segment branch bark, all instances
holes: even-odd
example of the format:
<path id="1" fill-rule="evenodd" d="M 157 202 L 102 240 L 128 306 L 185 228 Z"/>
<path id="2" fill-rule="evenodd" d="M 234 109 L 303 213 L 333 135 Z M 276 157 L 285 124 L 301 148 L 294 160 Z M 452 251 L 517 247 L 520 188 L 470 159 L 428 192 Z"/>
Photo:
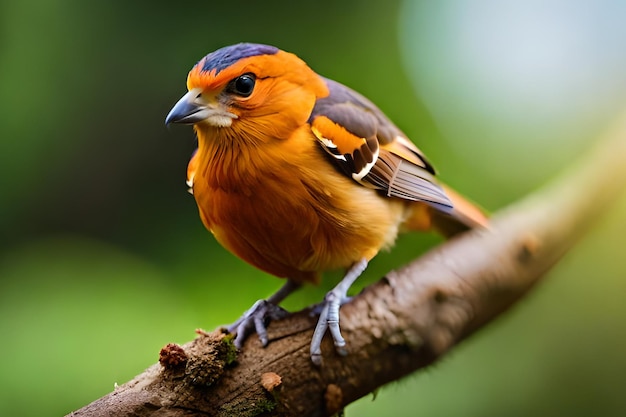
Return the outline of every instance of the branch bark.
<path id="1" fill-rule="evenodd" d="M 605 136 L 585 158 L 552 183 L 523 200 L 496 214 L 489 230 L 474 230 L 441 245 L 409 265 L 390 273 L 377 283 L 367 288 L 341 309 L 342 329 L 348 342 L 346 358 L 337 356 L 330 340 L 326 338 L 322 347 L 324 364 L 319 368 L 312 365 L 308 354 L 309 343 L 316 320 L 305 310 L 269 325 L 270 345 L 263 349 L 256 338 L 250 338 L 241 352 L 236 353 L 230 336 L 218 331 L 211 333 L 200 332 L 197 338 L 183 346 L 169 345 L 162 349 L 160 362 L 109 394 L 74 412 L 69 416 L 182 416 L 193 415 L 226 416 L 326 416 L 335 414 L 348 404 L 387 383 L 429 365 L 461 341 L 495 318 L 527 293 L 589 227 L 622 193 L 626 185 L 626 115 Z"/>

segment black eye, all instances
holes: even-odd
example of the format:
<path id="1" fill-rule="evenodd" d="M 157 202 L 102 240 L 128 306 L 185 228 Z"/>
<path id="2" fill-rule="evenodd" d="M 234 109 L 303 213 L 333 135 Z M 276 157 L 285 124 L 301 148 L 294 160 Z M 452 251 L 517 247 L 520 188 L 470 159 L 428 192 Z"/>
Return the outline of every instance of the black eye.
<path id="1" fill-rule="evenodd" d="M 255 77 L 253 73 L 248 73 L 240 76 L 230 81 L 227 88 L 228 91 L 236 94 L 243 97 L 248 97 L 253 91 L 255 84 Z"/>

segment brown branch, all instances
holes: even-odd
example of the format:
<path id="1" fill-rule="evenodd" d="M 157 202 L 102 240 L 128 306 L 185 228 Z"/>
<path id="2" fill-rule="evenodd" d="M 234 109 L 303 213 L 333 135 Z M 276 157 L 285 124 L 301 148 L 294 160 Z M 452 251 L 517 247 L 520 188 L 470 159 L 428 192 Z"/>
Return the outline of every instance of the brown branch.
<path id="1" fill-rule="evenodd" d="M 623 191 L 626 184 L 626 118 L 624 118 L 586 158 L 553 183 L 522 201 L 496 214 L 490 230 L 475 230 L 442 245 L 404 268 L 391 272 L 382 280 L 363 291 L 341 310 L 343 332 L 349 343 L 347 357 L 336 356 L 330 339 L 325 339 L 323 346 L 324 364 L 319 368 L 313 366 L 307 353 L 315 321 L 305 310 L 269 326 L 271 344 L 263 350 L 256 338 L 250 338 L 239 355 L 234 349 L 230 337 L 219 332 L 205 333 L 183 346 L 169 345 L 161 351 L 161 361 L 108 395 L 71 414 L 75 416 L 142 416 L 156 412 L 169 416 L 201 415 L 216 416 L 248 416 L 267 415 L 322 416 L 334 414 L 346 405 L 388 382 L 431 364 L 452 347 L 496 317 L 524 295 Z"/>

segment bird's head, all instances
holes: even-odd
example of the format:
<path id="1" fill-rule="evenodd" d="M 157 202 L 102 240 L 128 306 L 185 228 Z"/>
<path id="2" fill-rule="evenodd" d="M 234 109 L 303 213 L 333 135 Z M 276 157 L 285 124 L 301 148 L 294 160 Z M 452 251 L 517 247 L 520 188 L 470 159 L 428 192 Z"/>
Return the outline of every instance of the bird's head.
<path id="1" fill-rule="evenodd" d="M 280 139 L 287 138 L 294 129 L 306 123 L 317 98 L 328 96 L 328 89 L 324 81 L 301 60 L 295 55 L 267 45 L 242 43 L 219 49 L 202 58 L 189 72 L 187 80 L 188 93 L 179 100 L 167 116 L 166 124 L 173 123 L 194 124 L 197 131 L 230 131 L 229 137 L 239 133 L 255 136 L 265 136 Z"/>

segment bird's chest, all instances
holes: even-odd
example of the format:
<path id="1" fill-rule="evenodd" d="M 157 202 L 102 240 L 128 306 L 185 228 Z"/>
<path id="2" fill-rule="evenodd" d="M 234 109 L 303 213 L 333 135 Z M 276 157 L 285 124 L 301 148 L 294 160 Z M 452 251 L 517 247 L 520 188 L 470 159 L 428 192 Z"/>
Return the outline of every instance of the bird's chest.
<path id="1" fill-rule="evenodd" d="M 320 225 L 327 222 L 319 212 L 321 208 L 319 204 L 326 206 L 333 204 L 329 202 L 317 203 L 315 195 L 320 192 L 312 190 L 300 173 L 293 167 L 273 168 L 264 172 L 257 169 L 252 172 L 243 167 L 230 167 L 227 171 L 223 166 L 208 166 L 195 175 L 193 191 L 203 223 L 214 235 L 221 244 L 240 257 L 258 267 L 276 275 L 293 276 L 295 272 L 288 268 L 301 270 L 318 255 L 311 242 L 322 233 L 336 229 L 336 225 Z M 219 177 L 222 172 L 227 172 L 231 175 L 226 179 Z"/>
<path id="2" fill-rule="evenodd" d="M 194 195 L 197 203 L 205 226 L 209 229 L 221 240 L 223 234 L 244 236 L 250 242 L 281 239 L 286 236 L 305 235 L 306 231 L 300 231 L 313 223 L 312 218 L 303 224 L 300 220 L 310 217 L 314 211 L 300 185 L 292 181 L 282 180 L 275 178 L 266 178 L 265 180 L 251 183 L 231 189 L 211 186 L 205 182 L 204 186 L 194 185 Z"/>
<path id="3" fill-rule="evenodd" d="M 341 175 L 315 153 L 319 149 L 313 149 L 309 154 L 304 151 L 294 152 L 292 160 L 275 158 L 274 163 L 264 162 L 258 154 L 251 164 L 251 159 L 241 158 L 218 161 L 197 159 L 193 191 L 203 223 L 223 246 L 244 260 L 274 275 L 295 277 L 301 272 L 326 270 L 346 267 L 363 258 L 371 259 L 382 247 L 389 246 L 395 238 L 402 215 L 402 205 L 386 201 L 374 192 Z"/>

